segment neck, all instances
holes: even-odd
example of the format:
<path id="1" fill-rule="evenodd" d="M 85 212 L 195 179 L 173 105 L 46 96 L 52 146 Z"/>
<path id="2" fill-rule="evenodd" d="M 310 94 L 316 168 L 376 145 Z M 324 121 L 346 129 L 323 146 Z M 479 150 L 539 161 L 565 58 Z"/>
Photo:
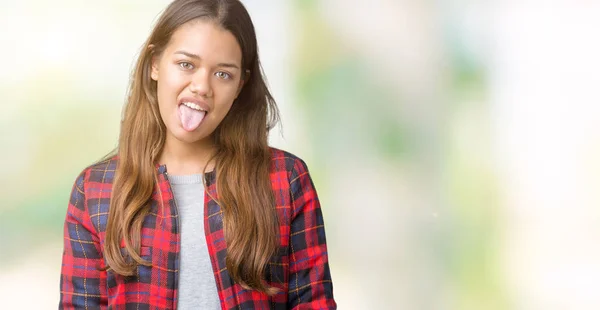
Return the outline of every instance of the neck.
<path id="1" fill-rule="evenodd" d="M 169 174 L 176 175 L 181 175 L 198 174 L 203 173 L 206 166 L 206 172 L 210 171 L 214 168 L 214 164 L 208 162 L 215 150 L 215 146 L 210 138 L 204 139 L 194 143 L 189 143 L 181 141 L 171 136 L 167 135 L 163 149 L 159 158 L 159 164 L 167 166 Z"/>

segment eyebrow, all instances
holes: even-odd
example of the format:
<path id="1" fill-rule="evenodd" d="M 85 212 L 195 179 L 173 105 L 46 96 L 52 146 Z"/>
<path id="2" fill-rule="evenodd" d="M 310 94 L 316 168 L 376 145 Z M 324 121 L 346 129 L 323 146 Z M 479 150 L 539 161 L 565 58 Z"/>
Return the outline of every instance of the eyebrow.
<path id="1" fill-rule="evenodd" d="M 173 54 L 180 54 L 194 59 L 201 60 L 201 56 L 184 51 L 179 50 L 181 51 L 177 51 Z M 239 67 L 235 64 L 231 63 L 221 63 L 217 64 L 218 67 L 222 67 L 238 69 L 239 71 Z"/>

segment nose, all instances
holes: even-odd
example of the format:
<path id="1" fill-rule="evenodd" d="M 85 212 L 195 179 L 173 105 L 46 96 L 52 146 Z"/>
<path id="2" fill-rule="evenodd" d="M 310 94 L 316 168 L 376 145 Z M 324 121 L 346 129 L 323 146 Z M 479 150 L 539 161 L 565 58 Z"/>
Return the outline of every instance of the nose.
<path id="1" fill-rule="evenodd" d="M 212 97 L 212 91 L 210 75 L 208 71 L 209 70 L 201 69 L 195 72 L 192 76 L 189 87 L 191 92 L 199 96 L 206 97 Z"/>

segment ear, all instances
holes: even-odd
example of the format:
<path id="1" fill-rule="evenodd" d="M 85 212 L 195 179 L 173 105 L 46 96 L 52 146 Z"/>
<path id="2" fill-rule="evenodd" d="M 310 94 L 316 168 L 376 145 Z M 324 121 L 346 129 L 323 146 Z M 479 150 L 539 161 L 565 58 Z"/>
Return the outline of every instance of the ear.
<path id="1" fill-rule="evenodd" d="M 155 46 L 151 43 L 148 47 L 149 52 L 151 56 L 151 76 L 152 80 L 157 81 L 159 76 L 159 72 L 158 68 L 159 64 L 159 58 L 158 56 L 154 54 L 154 50 Z"/>
<path id="2" fill-rule="evenodd" d="M 243 88 L 243 87 L 249 78 L 250 76 L 250 70 L 246 70 L 244 75 L 243 76 L 240 80 L 237 91 L 236 95 L 236 99 L 238 95 L 239 96 L 240 93 Z"/>

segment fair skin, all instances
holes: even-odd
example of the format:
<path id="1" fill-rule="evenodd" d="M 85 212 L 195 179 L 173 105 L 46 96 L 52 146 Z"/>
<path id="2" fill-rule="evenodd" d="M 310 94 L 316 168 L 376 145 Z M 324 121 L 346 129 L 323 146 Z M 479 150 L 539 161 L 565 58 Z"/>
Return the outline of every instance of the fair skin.
<path id="1" fill-rule="evenodd" d="M 157 82 L 157 96 L 160 113 L 167 130 L 164 148 L 159 160 L 159 164 L 166 164 L 171 175 L 181 175 L 202 173 L 205 167 L 208 172 L 214 167 L 207 162 L 214 151 L 212 134 L 227 114 L 243 86 L 242 53 L 239 45 L 233 34 L 210 21 L 196 20 L 186 23 L 177 29 L 163 52 L 153 58 L 151 74 L 151 78 Z M 193 103 L 202 110 L 198 112 L 188 110 L 190 114 L 204 115 L 199 124 L 190 128 L 183 119 L 180 109 L 188 109 L 180 105 L 187 102 Z"/>

